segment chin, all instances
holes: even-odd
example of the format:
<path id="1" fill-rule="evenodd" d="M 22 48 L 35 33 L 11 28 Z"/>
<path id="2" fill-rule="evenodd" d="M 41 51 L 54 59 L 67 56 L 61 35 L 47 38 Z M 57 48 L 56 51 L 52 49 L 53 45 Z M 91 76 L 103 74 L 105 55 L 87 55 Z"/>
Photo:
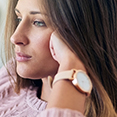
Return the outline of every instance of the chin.
<path id="1" fill-rule="evenodd" d="M 27 66 L 23 66 L 17 65 L 17 70 L 16 68 L 17 72 L 17 73 L 20 77 L 24 78 L 33 79 L 40 79 L 45 77 L 52 76 L 53 77 L 56 73 L 58 69 L 57 70 L 57 66 L 56 69 L 48 69 L 50 70 L 45 69 L 47 70 L 39 68 L 37 69 L 33 69 L 33 68 L 28 66 L 27 68 Z"/>
<path id="2" fill-rule="evenodd" d="M 17 74 L 21 77 L 25 79 L 41 79 L 43 77 L 39 77 L 38 75 L 38 78 L 35 74 L 35 76 L 31 74 L 26 74 L 18 73 L 17 71 Z"/>
<path id="3" fill-rule="evenodd" d="M 46 77 L 48 77 L 48 75 L 46 75 L 41 72 L 40 73 L 38 72 L 32 72 L 24 70 L 17 70 L 17 74 L 21 77 L 25 79 L 34 79 L 35 80 L 40 79 Z"/>
<path id="4" fill-rule="evenodd" d="M 26 78 L 31 79 L 41 79 L 41 77 L 39 77 L 39 75 L 30 71 L 26 70 L 20 69 L 17 68 L 17 73 L 20 77 L 24 78 L 28 79 Z"/>

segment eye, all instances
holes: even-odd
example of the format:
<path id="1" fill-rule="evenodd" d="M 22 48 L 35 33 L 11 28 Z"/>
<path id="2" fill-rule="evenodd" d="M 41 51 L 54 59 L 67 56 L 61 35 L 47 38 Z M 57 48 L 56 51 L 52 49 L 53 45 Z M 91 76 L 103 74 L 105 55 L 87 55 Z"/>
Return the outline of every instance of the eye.
<path id="1" fill-rule="evenodd" d="M 16 20 L 17 24 L 19 24 L 22 20 L 22 19 L 18 17 Z"/>
<path id="2" fill-rule="evenodd" d="M 44 21 L 34 21 L 33 24 L 34 25 L 38 27 L 42 27 L 46 26 L 46 25 Z"/>

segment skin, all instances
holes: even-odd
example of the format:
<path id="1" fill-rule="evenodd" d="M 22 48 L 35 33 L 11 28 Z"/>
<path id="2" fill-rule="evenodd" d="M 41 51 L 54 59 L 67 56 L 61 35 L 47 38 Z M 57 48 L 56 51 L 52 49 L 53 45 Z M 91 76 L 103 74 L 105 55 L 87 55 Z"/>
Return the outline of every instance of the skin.
<path id="1" fill-rule="evenodd" d="M 39 5 L 40 0 L 38 0 L 38 2 L 35 0 L 19 0 L 16 6 L 15 11 L 16 14 L 19 21 L 19 25 L 17 27 L 14 33 L 11 38 L 11 42 L 15 45 L 16 58 L 17 64 L 17 72 L 21 77 L 26 78 L 35 79 L 39 79 L 45 77 L 46 77 L 49 75 L 54 76 L 56 73 L 58 68 L 58 64 L 52 57 L 49 48 L 49 43 L 51 34 L 53 31 L 49 28 L 47 26 L 45 22 L 45 18 L 46 18 L 45 14 L 40 11 L 39 7 L 38 3 Z"/>

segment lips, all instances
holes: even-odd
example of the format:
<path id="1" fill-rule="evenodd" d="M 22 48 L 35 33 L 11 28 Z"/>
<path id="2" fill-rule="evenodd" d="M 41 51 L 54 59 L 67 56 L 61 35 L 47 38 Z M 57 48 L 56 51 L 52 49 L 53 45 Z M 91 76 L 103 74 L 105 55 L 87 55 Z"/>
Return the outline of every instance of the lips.
<path id="1" fill-rule="evenodd" d="M 16 52 L 16 60 L 19 62 L 23 62 L 28 61 L 33 57 L 31 56 L 20 52 Z"/>

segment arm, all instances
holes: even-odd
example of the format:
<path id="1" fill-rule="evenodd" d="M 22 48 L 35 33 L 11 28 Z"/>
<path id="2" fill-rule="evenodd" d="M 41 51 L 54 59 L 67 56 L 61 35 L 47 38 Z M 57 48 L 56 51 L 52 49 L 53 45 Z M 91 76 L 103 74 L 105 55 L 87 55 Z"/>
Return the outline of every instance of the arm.
<path id="1" fill-rule="evenodd" d="M 60 108 L 68 108 L 70 109 L 79 111 L 83 113 L 84 111 L 84 105 L 86 97 L 85 94 L 81 94 L 72 84 L 71 81 L 67 80 L 61 80 L 57 82 L 56 82 L 53 87 L 50 98 L 47 108 L 57 107 Z M 84 66 L 83 64 L 75 54 L 67 47 L 65 43 L 56 36 L 54 35 L 56 34 L 52 34 L 50 42 L 50 50 L 54 59 L 59 63 L 59 66 L 58 73 L 62 71 L 69 70 L 74 68 L 78 70 L 78 69 L 81 70 L 86 71 Z"/>
<path id="2" fill-rule="evenodd" d="M 84 116 L 80 113 L 84 113 L 85 107 L 85 105 L 86 95 L 81 93 L 75 88 L 71 82 L 72 81 L 66 80 L 58 80 L 53 86 L 48 102 L 47 109 L 43 112 L 41 114 L 42 116 L 47 117 L 61 117 L 59 116 L 66 117 L 71 117 L 75 116 L 78 117 L 82 117 Z M 86 71 L 84 66 L 78 58 L 79 57 L 75 56 L 73 52 L 59 39 L 54 35 L 52 35 L 50 43 L 50 50 L 54 59 L 59 63 L 59 66 L 58 73 L 62 71 L 69 70 L 74 68 L 78 70 L 79 69 L 85 71 Z M 40 115 L 39 117 L 41 117 Z"/>
<path id="3" fill-rule="evenodd" d="M 72 84 L 70 81 L 66 80 L 61 80 L 57 82 L 56 82 L 53 87 L 50 97 L 50 99 L 49 99 L 47 108 L 50 108 L 54 107 L 59 108 L 64 108 L 62 109 L 68 108 L 68 109 L 80 111 L 82 113 L 84 113 L 84 110 L 85 106 L 84 108 L 85 103 L 86 95 L 79 92 L 78 91 Z"/>

